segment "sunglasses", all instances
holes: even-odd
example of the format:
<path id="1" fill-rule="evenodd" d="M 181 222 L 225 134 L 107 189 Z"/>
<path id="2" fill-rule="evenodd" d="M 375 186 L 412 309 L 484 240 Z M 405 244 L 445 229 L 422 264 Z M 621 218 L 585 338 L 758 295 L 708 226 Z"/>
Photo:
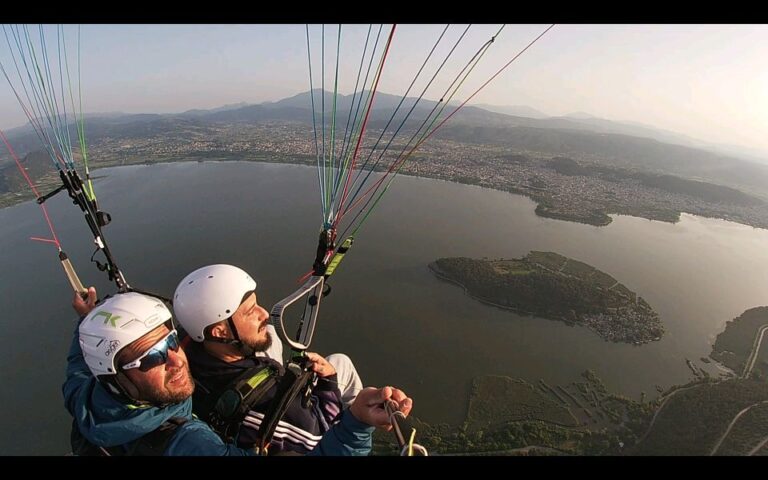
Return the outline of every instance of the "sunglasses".
<path id="1" fill-rule="evenodd" d="M 156 366 L 167 363 L 168 357 L 168 348 L 175 352 L 179 351 L 179 341 L 176 329 L 169 331 L 169 334 L 154 345 L 143 354 L 135 360 L 120 367 L 124 370 L 139 368 L 140 371 L 145 372 Z"/>

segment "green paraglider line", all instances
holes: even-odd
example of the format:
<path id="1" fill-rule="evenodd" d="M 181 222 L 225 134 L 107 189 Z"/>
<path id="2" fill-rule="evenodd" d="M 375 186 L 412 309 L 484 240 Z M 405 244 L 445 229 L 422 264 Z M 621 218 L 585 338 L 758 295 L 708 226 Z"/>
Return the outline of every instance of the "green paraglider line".
<path id="1" fill-rule="evenodd" d="M 321 214 L 324 218 L 326 213 L 326 208 L 324 192 L 324 187 L 321 174 L 320 159 L 320 154 L 318 144 L 318 140 L 316 124 L 316 110 L 314 98 L 311 57 L 311 52 L 309 30 L 309 25 L 306 25 L 307 46 L 310 87 L 310 94 L 312 110 L 313 134 L 314 134 L 316 157 L 316 161 L 318 169 L 318 179 L 321 196 Z"/>
<path id="2" fill-rule="evenodd" d="M 331 166 L 331 173 L 335 169 L 340 171 L 340 166 L 336 167 L 334 158 L 336 149 L 335 146 L 336 118 L 337 107 L 338 87 L 339 59 L 340 55 L 341 33 L 341 25 L 339 25 L 338 30 L 336 63 L 334 85 L 332 113 L 331 138 L 331 143 L 329 163 Z M 326 218 L 325 222 L 326 228 L 330 223 L 330 219 Z"/>
<path id="3" fill-rule="evenodd" d="M 352 141 L 350 126 L 350 120 L 352 120 L 352 112 L 355 108 L 355 102 L 359 97 L 358 104 L 358 111 L 363 92 L 361 92 L 358 98 L 358 90 L 359 82 L 370 37 L 372 25 L 369 25 L 367 36 L 360 62 L 349 111 L 347 120 L 345 126 L 345 130 L 341 148 L 340 151 L 340 158 L 344 158 L 347 150 L 348 140 Z M 334 182 L 334 189 L 338 186 L 341 173 L 341 169 L 340 169 Z M 357 119 L 357 114 L 351 123 L 353 130 Z"/>
<path id="4" fill-rule="evenodd" d="M 19 28 L 10 27 L 16 46 L 16 54 L 11 44 L 5 25 L 4 31 L 18 75 L 29 105 L 25 104 L 10 78 L 4 66 L 0 63 L 0 68 L 42 144 L 49 153 L 63 184 L 51 192 L 41 196 L 33 187 L 38 204 L 42 205 L 46 200 L 61 191 L 66 190 L 72 200 L 82 211 L 97 246 L 95 253 L 101 251 L 106 258 L 106 264 L 102 265 L 92 257 L 100 270 L 107 272 L 120 291 L 128 291 L 130 287 L 113 259 L 101 229 L 109 222 L 109 214 L 99 211 L 90 177 L 84 183 L 75 168 L 68 118 L 69 114 L 64 87 L 64 77 L 66 73 L 72 112 L 75 117 L 84 162 L 87 167 L 87 150 L 85 139 L 80 80 L 80 36 L 78 30 L 78 64 L 79 122 L 74 100 L 72 80 L 69 69 L 66 42 L 62 28 L 57 27 L 58 82 L 56 82 L 48 56 L 47 42 L 43 27 L 39 26 L 40 56 L 26 26 Z M 76 287 L 71 266 L 67 261 L 65 268 L 72 284 Z M 23 78 L 17 55 L 24 67 L 27 81 Z M 36 239 L 57 244 L 57 239 Z M 60 92 L 56 92 L 56 83 L 59 84 Z M 48 123 L 44 129 L 41 120 Z"/>
<path id="5" fill-rule="evenodd" d="M 389 50 L 396 28 L 396 24 L 393 24 L 376 77 L 369 104 L 357 143 L 353 154 L 350 168 L 353 169 L 362 140 L 364 136 L 366 126 L 369 119 L 378 85 Z M 344 187 L 340 203 L 342 206 L 347 196 L 350 176 L 347 176 Z M 336 228 L 340 217 L 337 217 L 334 221 L 333 227 Z"/>
<path id="6" fill-rule="evenodd" d="M 353 131 L 346 149 L 343 155 L 344 162 L 333 186 L 331 201 L 331 214 L 329 217 L 332 221 L 334 213 L 338 215 L 337 209 L 335 209 L 339 191 L 339 187 L 347 177 L 349 162 L 351 155 L 349 151 L 353 140 L 359 139 L 362 130 L 363 118 L 370 107 L 370 101 L 376 79 L 376 74 L 371 80 L 371 85 L 367 90 L 365 101 L 362 101 L 363 95 L 360 96 L 354 122 Z M 364 90 L 368 79 L 373 62 L 380 35 L 383 25 L 381 25 L 374 45 L 363 85 Z M 363 116 L 358 119 L 359 108 L 364 103 Z M 382 64 L 380 60 L 379 66 Z"/>
<path id="7" fill-rule="evenodd" d="M 390 172 L 395 171 L 395 176 L 402 166 L 418 147 L 429 138 L 484 88 L 507 68 L 518 58 L 550 30 L 556 25 L 552 24 L 528 44 L 475 91 L 449 115 L 417 143 L 399 163 L 396 170 L 393 170 L 399 159 L 394 162 L 386 174 L 358 200 L 358 204 L 371 190 L 378 189 Z M 390 179 L 385 188 L 377 197 L 370 209 L 368 209 L 360 222 L 353 228 L 351 236 L 354 236 L 362 224 L 368 217 L 373 209 L 378 203 L 391 184 L 394 178 L 394 174 Z M 355 225 L 355 220 L 353 220 L 341 236 L 344 237 L 347 231 Z M 355 219 L 365 210 L 365 206 L 356 215 Z M 463 82 L 468 77 L 469 71 L 462 81 Z M 352 205 L 347 211 L 351 210 L 356 205 Z M 472 67 L 477 66 L 477 60 Z M 495 35 L 491 40 L 491 42 L 495 39 Z"/>

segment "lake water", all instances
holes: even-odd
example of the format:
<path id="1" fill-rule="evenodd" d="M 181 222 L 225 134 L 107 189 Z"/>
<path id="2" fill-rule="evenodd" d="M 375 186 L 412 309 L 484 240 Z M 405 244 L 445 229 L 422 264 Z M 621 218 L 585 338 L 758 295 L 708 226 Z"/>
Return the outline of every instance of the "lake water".
<path id="1" fill-rule="evenodd" d="M 656 396 L 655 385 L 666 387 L 692 378 L 684 358 L 696 361 L 710 353 L 712 342 L 727 322 L 751 307 L 768 304 L 768 230 L 684 214 L 677 225 L 618 215 L 608 227 L 597 227 L 537 217 L 530 199 L 499 191 L 429 179 L 399 177 L 358 235 L 355 244 L 331 280 L 334 292 L 324 300 L 312 347 L 321 353 L 344 352 L 352 356 L 366 385 L 399 385 L 415 399 L 414 414 L 430 422 L 459 422 L 465 413 L 472 377 L 484 374 L 500 374 L 553 384 L 573 382 L 584 369 L 594 369 L 611 390 L 638 399 L 641 391 Z M 95 186 L 101 207 L 114 217 L 104 234 L 130 285 L 170 296 L 183 275 L 207 263 L 231 263 L 242 267 L 257 279 L 260 304 L 268 307 L 296 289 L 296 279 L 311 268 L 321 220 L 316 170 L 311 167 L 241 162 L 201 163 L 196 162 L 100 169 Z M 69 420 L 61 394 L 67 352 L 76 318 L 70 306 L 72 292 L 51 245 L 30 241 L 29 236 L 45 236 L 47 230 L 37 204 L 28 202 L 0 211 L 0 305 L 3 311 L 0 344 L 3 454 L 63 454 L 69 451 Z M 456 286 L 436 279 L 426 265 L 440 256 L 520 257 L 532 250 L 554 251 L 602 269 L 647 300 L 659 314 L 667 332 L 660 341 L 641 346 L 608 343 L 587 329 L 499 310 L 470 299 Z M 102 294 L 115 289 L 88 260 L 94 248 L 80 211 L 62 194 L 47 202 L 61 241 L 85 284 L 95 284 Z M 716 375 L 714 365 L 703 365 Z"/>

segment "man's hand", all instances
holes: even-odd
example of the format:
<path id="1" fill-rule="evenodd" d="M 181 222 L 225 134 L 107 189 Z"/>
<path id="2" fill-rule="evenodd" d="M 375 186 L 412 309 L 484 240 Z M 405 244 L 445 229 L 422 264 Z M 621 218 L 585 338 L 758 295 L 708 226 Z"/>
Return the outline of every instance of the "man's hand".
<path id="1" fill-rule="evenodd" d="M 95 287 L 92 286 L 88 288 L 87 295 L 85 299 L 78 293 L 75 293 L 72 303 L 74 310 L 82 317 L 88 314 L 92 310 L 94 309 L 97 301 L 97 295 Z"/>
<path id="2" fill-rule="evenodd" d="M 385 410 L 384 404 L 388 400 L 394 401 L 397 405 L 397 410 L 402 412 L 406 417 L 410 412 L 413 405 L 412 399 L 407 397 L 404 392 L 396 388 L 386 386 L 380 389 L 368 387 L 359 392 L 355 400 L 350 407 L 350 412 L 360 421 L 367 424 L 387 430 L 392 430 L 389 416 Z"/>
<path id="3" fill-rule="evenodd" d="M 335 368 L 322 356 L 316 353 L 312 352 L 307 352 L 307 356 L 312 364 L 312 369 L 318 376 L 322 378 L 331 376 L 336 374 Z"/>

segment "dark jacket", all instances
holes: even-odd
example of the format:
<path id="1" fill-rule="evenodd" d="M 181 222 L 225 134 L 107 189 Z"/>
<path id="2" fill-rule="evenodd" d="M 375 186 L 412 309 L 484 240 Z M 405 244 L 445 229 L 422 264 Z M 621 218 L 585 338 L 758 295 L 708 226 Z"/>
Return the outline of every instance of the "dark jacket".
<path id="1" fill-rule="evenodd" d="M 270 445 L 270 454 L 289 452 L 303 454 L 310 452 L 319 442 L 321 438 L 339 419 L 343 406 L 335 375 L 320 379 L 313 390 L 311 406 L 306 408 L 301 405 L 301 398 L 297 397 L 289 406 L 285 414 L 278 424 Z M 197 385 L 193 399 L 194 413 L 207 422 L 216 402 L 224 391 L 232 387 L 239 378 L 252 375 L 268 366 L 281 374 L 284 370 L 281 364 L 269 358 L 263 357 L 251 357 L 229 363 L 218 359 L 208 354 L 202 344 L 190 341 L 184 348 Z M 258 429 L 271 402 L 275 397 L 277 386 L 275 383 L 252 405 L 238 428 L 237 443 L 239 447 L 250 448 L 256 443 Z M 361 449 L 352 453 L 358 455 L 367 455 L 371 447 Z"/>

